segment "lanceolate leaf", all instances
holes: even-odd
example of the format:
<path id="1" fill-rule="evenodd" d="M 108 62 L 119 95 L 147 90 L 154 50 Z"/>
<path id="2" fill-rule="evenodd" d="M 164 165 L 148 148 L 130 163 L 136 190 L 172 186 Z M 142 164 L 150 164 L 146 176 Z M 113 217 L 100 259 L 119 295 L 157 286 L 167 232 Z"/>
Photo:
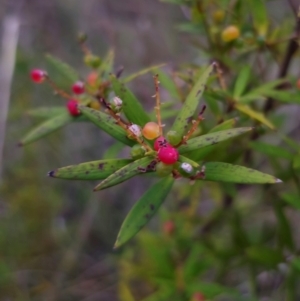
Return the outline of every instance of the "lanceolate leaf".
<path id="1" fill-rule="evenodd" d="M 146 74 L 153 70 L 160 68 L 166 65 L 165 63 L 162 63 L 157 65 L 151 66 L 149 67 L 141 70 L 128 76 L 124 78 L 122 82 L 125 83 L 127 83 L 142 75 Z"/>
<path id="2" fill-rule="evenodd" d="M 249 66 L 247 65 L 245 66 L 244 66 L 239 74 L 235 83 L 233 95 L 234 99 L 238 99 L 243 93 L 246 87 L 250 76 L 250 72 L 251 70 Z"/>
<path id="3" fill-rule="evenodd" d="M 114 52 L 111 48 L 111 50 L 109 50 L 106 56 L 103 60 L 100 66 L 99 67 L 98 72 L 99 70 L 99 76 L 100 78 L 104 78 L 108 77 L 109 73 L 111 73 L 113 68 L 114 58 Z"/>
<path id="4" fill-rule="evenodd" d="M 238 136 L 252 130 L 254 128 L 250 127 L 246 127 L 242 128 L 237 128 L 211 133 L 194 138 L 191 139 L 187 141 L 187 144 L 183 145 L 180 146 L 178 150 L 179 150 L 180 154 L 183 154 L 187 152 L 202 148 L 206 146 L 213 145 L 225 140 Z"/>
<path id="5" fill-rule="evenodd" d="M 253 109 L 246 105 L 242 104 L 235 104 L 235 108 L 241 112 L 249 116 L 249 117 L 258 121 L 272 129 L 275 129 L 275 126 L 269 121 L 265 115 L 259 112 L 253 110 Z"/>
<path id="6" fill-rule="evenodd" d="M 39 139 L 55 131 L 69 123 L 76 120 L 76 117 L 72 117 L 68 112 L 66 112 L 62 114 L 52 118 L 42 123 L 42 124 L 35 128 L 31 131 L 20 141 L 19 145 L 21 146 L 26 145 Z"/>
<path id="7" fill-rule="evenodd" d="M 129 240 L 136 234 L 140 231 L 143 226 L 149 222 L 149 221 L 157 211 L 162 203 L 166 198 L 172 187 L 174 179 L 170 176 L 161 180 L 150 188 L 133 207 L 127 216 L 122 225 L 115 244 L 114 249 L 119 247 Z"/>
<path id="8" fill-rule="evenodd" d="M 214 64 L 211 64 L 200 76 L 196 82 L 194 86 L 188 95 L 183 105 L 183 106 L 179 112 L 171 129 L 172 130 L 176 131 L 179 135 L 183 136 L 186 132 L 188 128 L 191 123 L 191 119 L 193 118 L 195 111 L 199 104 L 199 100 L 203 93 L 205 88 L 206 83 L 214 68 Z"/>
<path id="9" fill-rule="evenodd" d="M 238 119 L 237 118 L 233 118 L 228 120 L 227 120 L 217 125 L 210 130 L 209 133 L 217 132 L 225 130 L 233 129 L 236 124 Z"/>
<path id="10" fill-rule="evenodd" d="M 190 164 L 197 170 L 204 172 L 205 176 L 199 180 L 211 181 L 224 182 L 228 182 L 244 184 L 268 184 L 281 183 L 282 181 L 273 176 L 263 173 L 259 171 L 247 168 L 242 166 L 221 162 L 208 162 L 200 164 L 184 156 L 180 155 L 179 160 L 181 162 L 185 162 Z"/>
<path id="11" fill-rule="evenodd" d="M 115 76 L 111 75 L 110 79 L 111 81 L 113 90 L 118 97 L 123 101 L 122 108 L 123 111 L 126 116 L 132 123 L 142 126 L 146 125 L 144 124 L 150 121 L 150 119 L 146 112 L 144 110 L 141 104 L 134 95 L 129 89 L 125 87 L 125 85 L 118 80 Z"/>
<path id="12" fill-rule="evenodd" d="M 71 84 L 78 80 L 79 78 L 78 73 L 69 65 L 57 58 L 47 53 L 46 58 L 51 65 L 56 69 L 57 73 L 58 73 L 62 76 Z"/>
<path id="13" fill-rule="evenodd" d="M 256 170 L 237 165 L 233 165 L 228 163 L 218 162 L 208 162 L 201 165 L 205 172 L 205 176 L 204 180 L 209 181 L 215 181 L 226 182 L 252 184 L 263 184 L 270 183 L 270 184 L 283 182 L 279 179 L 275 178 L 276 177 L 261 172 Z"/>
<path id="14" fill-rule="evenodd" d="M 142 169 L 146 169 L 149 164 L 153 161 L 153 157 L 148 156 L 137 160 L 121 168 L 114 173 L 112 174 L 94 188 L 94 191 L 102 190 L 109 187 L 116 185 L 125 181 L 143 172 Z"/>
<path id="15" fill-rule="evenodd" d="M 111 136 L 123 143 L 127 145 L 131 146 L 136 143 L 128 138 L 127 139 L 127 135 L 126 131 L 117 124 L 116 125 L 116 120 L 107 114 L 104 113 L 85 106 L 79 105 L 79 108 L 83 115 L 84 115 L 91 121 L 100 128 Z"/>
<path id="16" fill-rule="evenodd" d="M 32 117 L 38 117 L 36 118 L 46 119 L 54 117 L 65 113 L 66 111 L 66 107 L 62 106 L 56 106 L 52 107 L 41 107 L 30 110 L 26 112 L 26 114 Z"/>
<path id="17" fill-rule="evenodd" d="M 48 175 L 51 177 L 64 179 L 75 180 L 101 180 L 106 178 L 116 171 L 133 161 L 130 159 L 107 159 L 105 160 L 100 160 L 87 162 L 76 165 L 72 165 L 60 168 L 49 172 Z"/>

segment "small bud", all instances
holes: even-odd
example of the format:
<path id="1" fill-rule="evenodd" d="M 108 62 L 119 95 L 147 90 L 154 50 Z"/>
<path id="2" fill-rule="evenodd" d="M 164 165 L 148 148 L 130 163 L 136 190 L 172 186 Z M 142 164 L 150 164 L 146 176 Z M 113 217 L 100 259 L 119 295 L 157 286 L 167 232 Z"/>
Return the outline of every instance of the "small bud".
<path id="1" fill-rule="evenodd" d="M 83 32 L 79 32 L 81 33 L 78 33 L 78 38 L 77 36 L 79 43 L 83 43 L 86 42 L 87 38 L 87 34 Z"/>
<path id="2" fill-rule="evenodd" d="M 181 135 L 179 135 L 176 131 L 172 130 L 167 133 L 167 138 L 170 144 L 174 146 L 178 145 L 181 141 L 182 139 Z"/>
<path id="3" fill-rule="evenodd" d="M 184 177 L 190 177 L 195 175 L 195 170 L 192 166 L 191 164 L 184 162 L 182 163 L 180 163 L 178 169 L 179 173 Z"/>
<path id="4" fill-rule="evenodd" d="M 174 167 L 173 165 L 169 165 L 162 162 L 158 162 L 156 165 L 155 171 L 156 169 L 156 174 L 160 177 L 164 177 L 170 175 Z"/>
<path id="5" fill-rule="evenodd" d="M 109 101 L 110 106 L 112 110 L 116 113 L 120 112 L 122 108 L 122 103 L 123 103 L 121 99 L 119 97 L 115 96 L 112 100 Z"/>
<path id="6" fill-rule="evenodd" d="M 141 134 L 141 129 L 138 125 L 134 124 L 133 123 L 130 127 L 129 125 L 129 129 L 135 136 L 140 137 L 141 137 L 142 133 Z"/>
<path id="7" fill-rule="evenodd" d="M 90 54 L 89 54 L 84 57 L 84 61 L 86 65 L 93 68 L 97 68 L 99 67 L 101 63 L 101 59 L 97 56 Z"/>
<path id="8" fill-rule="evenodd" d="M 140 158 L 144 157 L 146 151 L 144 147 L 142 145 L 138 144 L 134 145 L 131 149 L 130 154 L 132 158 L 136 160 L 136 159 L 140 159 Z"/>

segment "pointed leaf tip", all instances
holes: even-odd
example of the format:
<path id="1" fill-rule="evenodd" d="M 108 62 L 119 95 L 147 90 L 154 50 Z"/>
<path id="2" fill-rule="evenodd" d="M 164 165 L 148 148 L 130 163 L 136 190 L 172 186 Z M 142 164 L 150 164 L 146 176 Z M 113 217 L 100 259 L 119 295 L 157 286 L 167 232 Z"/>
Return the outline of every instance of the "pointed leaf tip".
<path id="1" fill-rule="evenodd" d="M 53 169 L 51 172 L 50 170 L 47 174 L 47 176 L 51 177 L 55 177 L 54 176 L 55 171 Z"/>

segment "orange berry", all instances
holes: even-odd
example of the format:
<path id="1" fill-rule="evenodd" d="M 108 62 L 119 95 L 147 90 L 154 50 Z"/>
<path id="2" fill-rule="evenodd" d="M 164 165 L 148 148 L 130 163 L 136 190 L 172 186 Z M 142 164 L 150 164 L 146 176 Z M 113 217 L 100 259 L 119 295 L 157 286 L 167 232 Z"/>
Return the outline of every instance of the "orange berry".
<path id="1" fill-rule="evenodd" d="M 217 10 L 213 12 L 213 19 L 216 23 L 220 23 L 224 20 L 225 14 L 226 13 L 222 10 Z"/>
<path id="2" fill-rule="evenodd" d="M 221 37 L 224 42 L 230 42 L 236 39 L 240 36 L 240 32 L 239 28 L 233 25 L 231 25 L 227 27 L 222 31 Z"/>
<path id="3" fill-rule="evenodd" d="M 91 72 L 87 77 L 87 81 L 86 79 L 87 83 L 91 86 L 93 86 L 97 85 L 98 75 L 98 73 L 96 72 Z"/>
<path id="4" fill-rule="evenodd" d="M 153 122 L 150 122 L 146 123 L 142 130 L 142 132 L 143 136 L 147 139 L 152 140 L 158 137 L 160 133 L 159 125 L 157 123 Z"/>

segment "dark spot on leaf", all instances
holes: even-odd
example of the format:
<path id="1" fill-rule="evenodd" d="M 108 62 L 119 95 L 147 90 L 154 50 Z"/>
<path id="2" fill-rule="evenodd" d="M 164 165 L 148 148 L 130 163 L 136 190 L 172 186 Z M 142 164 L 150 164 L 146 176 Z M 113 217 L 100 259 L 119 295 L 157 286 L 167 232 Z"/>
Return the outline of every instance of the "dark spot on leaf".
<path id="1" fill-rule="evenodd" d="M 89 174 L 91 172 L 87 171 L 86 170 L 85 174 Z"/>
<path id="2" fill-rule="evenodd" d="M 203 91 L 201 89 L 197 91 L 196 96 L 196 97 Z"/>
<path id="3" fill-rule="evenodd" d="M 208 137 L 207 136 L 206 141 L 209 141 L 213 139 L 209 137 Z"/>
<path id="4" fill-rule="evenodd" d="M 152 204 L 150 204 L 150 209 L 153 210 L 155 209 L 155 206 Z"/>
<path id="5" fill-rule="evenodd" d="M 143 216 L 147 219 L 151 218 L 150 217 L 150 216 L 151 215 L 147 214 Z"/>
<path id="6" fill-rule="evenodd" d="M 104 163 L 100 163 L 98 167 L 101 171 L 102 170 L 104 166 Z"/>

